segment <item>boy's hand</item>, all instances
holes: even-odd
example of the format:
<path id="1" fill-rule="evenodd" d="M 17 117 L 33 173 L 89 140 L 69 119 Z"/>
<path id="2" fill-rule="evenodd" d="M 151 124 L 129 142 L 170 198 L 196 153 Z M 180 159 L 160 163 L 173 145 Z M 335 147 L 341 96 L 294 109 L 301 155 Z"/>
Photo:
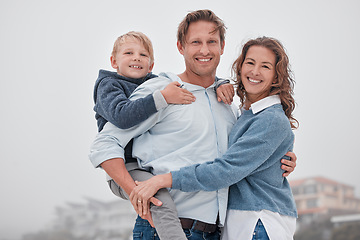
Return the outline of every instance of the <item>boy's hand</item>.
<path id="1" fill-rule="evenodd" d="M 234 94 L 234 88 L 232 84 L 228 83 L 224 84 L 223 84 L 217 88 L 216 92 L 217 94 L 217 98 L 219 102 L 223 101 L 225 104 L 229 104 L 230 105 L 232 103 L 235 92 Z"/>
<path id="2" fill-rule="evenodd" d="M 165 99 L 168 104 L 190 104 L 195 101 L 195 97 L 192 93 L 187 90 L 180 87 L 181 85 L 177 82 L 173 82 L 169 84 L 168 84 L 164 90 L 160 90 Z"/>

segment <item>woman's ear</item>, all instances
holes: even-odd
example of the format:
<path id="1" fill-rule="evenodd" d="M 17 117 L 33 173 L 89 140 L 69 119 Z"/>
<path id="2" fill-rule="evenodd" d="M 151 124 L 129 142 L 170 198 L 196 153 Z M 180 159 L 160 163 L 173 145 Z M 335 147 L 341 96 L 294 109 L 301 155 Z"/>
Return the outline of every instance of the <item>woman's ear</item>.
<path id="1" fill-rule="evenodd" d="M 274 84 L 278 83 L 278 76 L 275 76 L 275 77 L 272 83 Z"/>

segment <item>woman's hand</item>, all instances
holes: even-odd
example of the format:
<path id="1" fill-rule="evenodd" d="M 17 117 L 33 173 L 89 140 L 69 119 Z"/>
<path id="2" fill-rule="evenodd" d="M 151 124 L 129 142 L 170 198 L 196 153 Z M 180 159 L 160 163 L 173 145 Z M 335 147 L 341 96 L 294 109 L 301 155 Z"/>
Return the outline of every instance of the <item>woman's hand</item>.
<path id="1" fill-rule="evenodd" d="M 155 176 L 143 182 L 136 182 L 137 186 L 133 189 L 129 197 L 130 200 L 135 210 L 140 217 L 142 217 L 150 213 L 149 207 L 151 202 L 152 203 L 158 206 L 162 206 L 162 202 L 154 197 L 158 190 L 165 187 L 171 187 L 172 182 L 172 178 L 170 173 L 167 174 Z"/>

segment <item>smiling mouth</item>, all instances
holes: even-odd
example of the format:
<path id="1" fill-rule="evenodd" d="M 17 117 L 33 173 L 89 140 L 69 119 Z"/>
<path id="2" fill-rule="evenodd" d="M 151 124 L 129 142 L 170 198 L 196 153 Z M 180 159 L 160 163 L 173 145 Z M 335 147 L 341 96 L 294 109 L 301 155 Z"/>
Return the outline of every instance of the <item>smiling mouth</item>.
<path id="1" fill-rule="evenodd" d="M 198 61 L 203 62 L 208 62 L 213 59 L 211 58 L 194 58 Z"/>
<path id="2" fill-rule="evenodd" d="M 259 83 L 263 81 L 259 80 L 256 80 L 248 77 L 247 80 L 248 78 L 249 82 L 254 83 Z"/>
<path id="3" fill-rule="evenodd" d="M 143 69 L 143 67 L 135 65 L 131 65 L 128 67 L 138 69 Z"/>

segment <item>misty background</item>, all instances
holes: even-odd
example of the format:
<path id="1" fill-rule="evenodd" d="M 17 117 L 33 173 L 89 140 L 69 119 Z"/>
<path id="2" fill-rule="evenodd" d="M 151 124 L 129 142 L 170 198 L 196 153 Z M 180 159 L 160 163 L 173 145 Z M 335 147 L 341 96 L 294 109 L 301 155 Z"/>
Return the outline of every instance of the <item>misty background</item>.
<path id="1" fill-rule="evenodd" d="M 294 115 L 301 124 L 296 133 L 295 151 L 298 158 L 296 171 L 290 175 L 289 180 L 315 176 L 322 176 L 356 187 L 356 195 L 360 197 L 360 187 L 358 147 L 359 143 L 359 102 L 358 95 L 360 84 L 359 70 L 360 66 L 360 2 L 355 0 L 315 0 L 202 1 L 185 0 L 179 1 L 115 1 L 111 0 L 99 1 L 5 0 L 0 3 L 0 72 L 1 76 L 0 95 L 1 123 L 0 152 L 1 165 L 0 170 L 0 238 L 18 238 L 24 233 L 37 231 L 46 227 L 55 216 L 55 207 L 71 202 L 83 203 L 86 197 L 107 201 L 116 200 L 115 196 L 109 191 L 102 170 L 94 169 L 87 157 L 90 146 L 97 132 L 93 109 L 92 91 L 99 69 L 112 70 L 109 59 L 113 43 L 118 36 L 132 30 L 145 32 L 153 42 L 155 53 L 155 66 L 153 72 L 157 74 L 163 71 L 181 73 L 185 69 L 182 57 L 176 49 L 176 27 L 188 12 L 199 9 L 212 9 L 228 26 L 225 49 L 216 75 L 226 78 L 231 76 L 230 67 L 238 55 L 242 44 L 249 39 L 263 35 L 278 38 L 287 50 L 296 79 L 295 98 L 298 105 Z"/>

